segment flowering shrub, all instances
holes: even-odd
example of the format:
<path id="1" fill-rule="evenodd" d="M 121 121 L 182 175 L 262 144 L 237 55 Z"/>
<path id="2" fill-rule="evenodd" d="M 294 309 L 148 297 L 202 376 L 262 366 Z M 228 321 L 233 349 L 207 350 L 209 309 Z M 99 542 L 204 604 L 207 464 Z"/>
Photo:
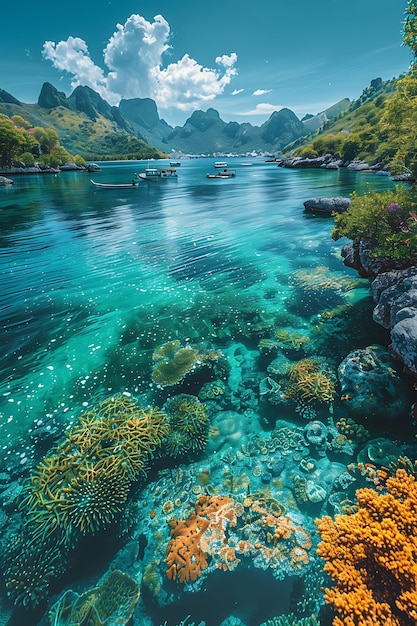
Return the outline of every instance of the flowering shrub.
<path id="1" fill-rule="evenodd" d="M 348 210 L 335 216 L 335 225 L 331 235 L 334 240 L 344 237 L 354 240 L 369 239 L 373 242 L 372 257 L 377 258 L 386 258 L 411 264 L 417 261 L 417 199 L 416 192 L 413 187 L 405 188 L 398 187 L 393 191 L 376 192 L 372 190 L 362 196 L 354 193 Z"/>

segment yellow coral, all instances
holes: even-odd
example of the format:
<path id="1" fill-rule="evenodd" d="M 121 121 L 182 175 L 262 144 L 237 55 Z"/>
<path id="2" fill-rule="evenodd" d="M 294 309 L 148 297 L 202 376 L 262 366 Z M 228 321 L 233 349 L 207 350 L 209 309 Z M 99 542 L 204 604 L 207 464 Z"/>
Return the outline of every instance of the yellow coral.
<path id="1" fill-rule="evenodd" d="M 417 486 L 415 478 L 402 469 L 398 469 L 395 476 L 387 477 L 385 485 L 385 493 L 378 493 L 371 489 L 357 490 L 357 511 L 350 515 L 336 515 L 334 520 L 327 516 L 316 522 L 322 540 L 318 547 L 318 553 L 325 561 L 325 569 L 335 581 L 335 586 L 325 591 L 325 601 L 333 605 L 338 615 L 334 622 L 335 626 L 349 625 L 396 626 L 412 625 L 417 622 Z"/>
<path id="2" fill-rule="evenodd" d="M 320 363 L 310 359 L 302 359 L 290 367 L 288 374 L 289 380 L 285 385 L 284 392 L 286 397 L 297 400 L 302 400 L 308 402 L 331 402 L 335 395 L 335 388 L 330 374 L 321 370 Z"/>

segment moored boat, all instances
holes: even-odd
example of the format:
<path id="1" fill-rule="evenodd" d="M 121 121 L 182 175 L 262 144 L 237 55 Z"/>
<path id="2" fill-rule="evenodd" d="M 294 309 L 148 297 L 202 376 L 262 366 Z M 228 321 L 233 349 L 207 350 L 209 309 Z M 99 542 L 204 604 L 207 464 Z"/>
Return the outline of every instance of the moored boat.
<path id="1" fill-rule="evenodd" d="M 207 178 L 231 178 L 235 176 L 236 175 L 236 171 L 225 168 L 220 172 L 219 172 L 212 174 L 207 174 Z"/>
<path id="2" fill-rule="evenodd" d="M 173 178 L 177 178 L 177 173 L 175 169 L 169 168 L 158 169 L 156 168 L 146 168 L 144 172 L 139 173 L 139 177 L 144 180 L 151 181 L 156 181 L 161 179 Z"/>
<path id="3" fill-rule="evenodd" d="M 216 161 L 214 165 L 215 168 L 227 168 L 228 163 L 223 161 Z"/>
<path id="4" fill-rule="evenodd" d="M 98 182 L 91 179 L 90 178 L 90 182 L 97 188 L 108 189 L 132 189 L 138 187 L 138 182 L 137 175 L 136 173 L 131 183 L 119 183 L 121 184 L 104 183 Z"/>

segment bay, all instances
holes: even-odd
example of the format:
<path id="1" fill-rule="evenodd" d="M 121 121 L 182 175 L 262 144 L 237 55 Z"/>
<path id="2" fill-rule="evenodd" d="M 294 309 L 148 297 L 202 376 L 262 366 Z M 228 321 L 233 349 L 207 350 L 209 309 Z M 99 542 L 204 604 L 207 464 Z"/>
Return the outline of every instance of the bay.
<path id="1" fill-rule="evenodd" d="M 141 162 L 101 162 L 101 172 L 92 175 L 81 172 L 16 177 L 14 187 L 0 189 L 1 263 L 0 309 L 2 330 L 0 411 L 2 440 L 16 441 L 36 424 L 56 417 L 68 426 L 81 409 L 113 392 L 147 393 L 152 387 L 148 371 L 142 369 L 156 345 L 171 338 L 206 341 L 214 330 L 204 314 L 213 316 L 213 309 L 233 306 L 238 317 L 240 304 L 284 310 L 293 293 L 287 279 L 294 271 L 322 266 L 352 277 L 356 273 L 343 267 L 339 252 L 344 242 L 333 242 L 330 236 L 333 220 L 304 216 L 303 201 L 312 196 L 347 196 L 353 191 L 366 192 L 368 184 L 375 190 L 393 187 L 389 178 L 361 172 L 282 169 L 259 158 L 233 158 L 227 160 L 237 173 L 235 179 L 207 180 L 206 173 L 215 171 L 213 159 L 183 159 L 176 180 L 140 183 L 139 188 L 122 190 L 95 190 L 89 177 L 101 182 L 127 182 L 148 164 Z M 309 309 L 302 314 L 301 324 L 309 326 Z M 197 330 L 194 323 L 197 314 L 199 321 Z"/>

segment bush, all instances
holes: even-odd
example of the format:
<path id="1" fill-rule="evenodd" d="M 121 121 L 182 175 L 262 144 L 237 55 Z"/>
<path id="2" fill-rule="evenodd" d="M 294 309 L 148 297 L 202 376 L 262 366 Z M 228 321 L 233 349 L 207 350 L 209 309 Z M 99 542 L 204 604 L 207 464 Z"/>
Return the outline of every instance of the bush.
<path id="1" fill-rule="evenodd" d="M 331 235 L 335 241 L 344 236 L 355 241 L 362 239 L 370 239 L 374 244 L 372 254 L 373 258 L 386 258 L 404 261 L 411 263 L 417 259 L 417 213 L 416 192 L 413 187 L 406 189 L 397 186 L 396 191 L 387 191 L 381 192 L 369 191 L 366 195 L 360 196 L 354 193 L 348 210 L 335 216 L 335 225 Z"/>

